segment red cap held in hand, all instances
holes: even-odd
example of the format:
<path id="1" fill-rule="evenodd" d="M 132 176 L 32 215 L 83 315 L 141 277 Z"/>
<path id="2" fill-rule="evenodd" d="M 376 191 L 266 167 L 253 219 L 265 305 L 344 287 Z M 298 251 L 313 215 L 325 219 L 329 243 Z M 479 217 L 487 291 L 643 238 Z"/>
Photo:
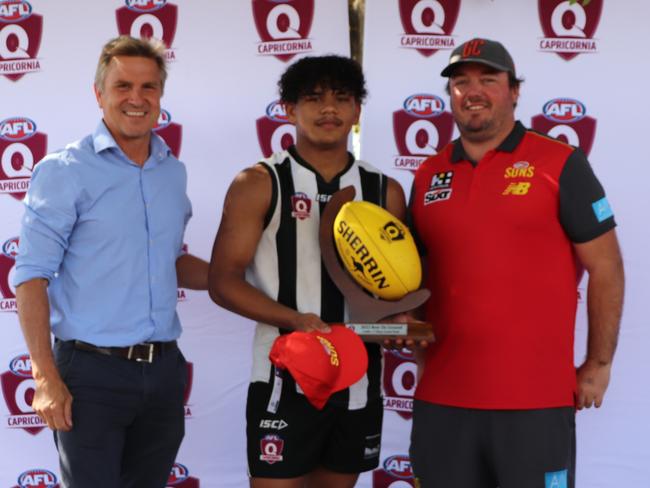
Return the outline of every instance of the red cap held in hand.
<path id="1" fill-rule="evenodd" d="M 298 331 L 278 337 L 275 341 L 269 355 L 270 360 L 276 367 L 288 370 L 300 387 L 311 404 L 318 409 L 322 409 L 331 395 L 354 384 L 365 374 L 368 366 L 368 358 L 366 348 L 358 335 L 345 327 L 336 325 L 331 327 L 331 332 L 327 333 L 318 331 L 304 332 Z"/>

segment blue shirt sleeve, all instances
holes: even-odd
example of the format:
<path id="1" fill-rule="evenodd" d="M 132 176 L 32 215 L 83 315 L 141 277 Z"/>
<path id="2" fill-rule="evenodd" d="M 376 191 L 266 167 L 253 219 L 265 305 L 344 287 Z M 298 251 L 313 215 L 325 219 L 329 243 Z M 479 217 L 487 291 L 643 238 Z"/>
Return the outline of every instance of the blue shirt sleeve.
<path id="1" fill-rule="evenodd" d="M 68 245 L 68 240 L 77 219 L 78 185 L 71 165 L 61 155 L 49 156 L 36 167 L 31 180 L 30 187 L 24 200 L 25 212 L 23 216 L 19 241 L 19 251 L 16 261 L 12 286 L 17 286 L 22 283 L 35 278 L 44 278 L 50 281 L 58 270 Z"/>

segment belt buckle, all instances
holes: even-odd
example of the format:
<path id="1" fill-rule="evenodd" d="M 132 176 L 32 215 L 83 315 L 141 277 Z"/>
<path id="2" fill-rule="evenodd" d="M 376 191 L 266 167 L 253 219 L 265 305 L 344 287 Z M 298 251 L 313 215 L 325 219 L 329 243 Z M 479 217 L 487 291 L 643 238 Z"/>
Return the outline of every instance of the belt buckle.
<path id="1" fill-rule="evenodd" d="M 137 344 L 129 347 L 127 358 L 129 360 L 133 359 L 137 362 L 142 362 L 153 363 L 153 355 L 155 344 L 151 343 L 140 343 L 142 344 Z M 137 357 L 133 358 L 133 351 L 136 346 L 148 346 L 148 358 Z"/>

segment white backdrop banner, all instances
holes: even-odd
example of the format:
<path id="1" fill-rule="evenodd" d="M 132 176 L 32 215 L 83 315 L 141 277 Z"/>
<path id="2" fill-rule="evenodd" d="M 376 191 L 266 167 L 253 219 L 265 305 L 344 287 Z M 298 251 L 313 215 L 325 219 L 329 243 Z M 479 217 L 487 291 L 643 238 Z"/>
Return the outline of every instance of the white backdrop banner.
<path id="1" fill-rule="evenodd" d="M 346 0 L 106 0 L 91 2 L 32 0 L 0 0 L 0 314 L 0 488 L 58 486 L 58 465 L 52 437 L 30 407 L 34 387 L 29 360 L 16 318 L 14 291 L 9 284 L 16 253 L 23 198 L 34 166 L 46 154 L 93 131 L 100 117 L 91 88 L 100 46 L 117 34 L 150 35 L 165 40 L 170 71 L 158 131 L 188 168 L 188 189 L 194 211 L 185 239 L 191 253 L 208 259 L 227 187 L 238 171 L 293 141 L 295 132 L 277 101 L 277 79 L 291 61 L 308 54 L 349 53 L 348 13 Z M 541 0 L 537 3 L 510 0 L 367 0 L 364 63 L 371 93 L 362 119 L 361 156 L 401 182 L 408 193 L 413 168 L 456 136 L 439 72 L 453 47 L 474 35 L 500 39 L 512 52 L 520 74 L 525 77 L 517 115 L 526 124 L 584 147 L 613 204 L 627 265 L 628 289 L 623 328 L 610 391 L 602 409 L 578 413 L 578 487 L 583 488 L 650 487 L 650 424 L 649 357 L 645 352 L 650 340 L 645 303 L 650 275 L 645 249 L 650 248 L 650 232 L 644 223 L 650 204 L 650 193 L 641 186 L 650 172 L 650 157 L 642 148 L 645 115 L 650 109 L 644 86 L 650 63 L 638 38 L 646 32 L 650 6 L 641 0 L 593 0 L 585 9 L 560 0 Z M 245 452 L 245 401 L 250 369 L 253 324 L 213 305 L 206 294 L 179 289 L 179 313 L 185 330 L 180 344 L 192 368 L 186 399 L 187 434 L 169 479 L 169 487 L 247 487 Z M 416 370 L 410 353 L 386 353 L 384 368 L 385 418 L 381 468 L 362 476 L 358 487 L 403 488 L 413 485 L 407 450 Z M 584 354 L 585 323 L 582 303 L 575 350 L 578 358 Z"/>
<path id="2" fill-rule="evenodd" d="M 412 180 L 412 173 L 426 157 L 436 153 L 458 135 L 451 116 L 444 78 L 439 77 L 453 48 L 474 37 L 485 37 L 501 41 L 513 55 L 519 76 L 525 77 L 516 114 L 524 124 L 580 147 L 586 152 L 613 205 L 626 264 L 627 287 L 625 311 L 611 383 L 604 405 L 598 410 L 581 411 L 577 415 L 577 487 L 582 488 L 650 487 L 650 422 L 646 421 L 650 405 L 650 391 L 647 387 L 650 372 L 647 291 L 650 281 L 650 267 L 647 253 L 650 237 L 647 224 L 650 194 L 645 188 L 645 179 L 650 177 L 650 157 L 645 149 L 646 114 L 650 108 L 650 99 L 642 94 L 645 80 L 650 73 L 650 56 L 641 56 L 635 46 L 647 32 L 650 4 L 641 0 L 593 0 L 583 7 L 582 1 L 552 0 L 526 1 L 504 0 L 367 0 L 363 59 L 370 93 L 361 122 L 361 157 L 398 179 L 408 193 Z M 386 411 L 382 452 L 382 467 L 373 474 L 374 488 L 414 486 L 408 456 L 408 437 L 414 376 L 407 357 L 386 357 L 384 379 Z M 584 359 L 586 335 L 585 299 L 579 305 L 579 318 L 576 328 L 576 362 Z M 583 299 L 586 293 L 586 283 L 579 285 Z"/>
<path id="3" fill-rule="evenodd" d="M 0 212 L 2 219 L 0 226 L 0 338 L 0 375 L 2 386 L 0 441 L 0 487 L 50 487 L 58 485 L 58 462 L 52 436 L 30 407 L 34 385 L 27 351 L 18 326 L 13 289 L 8 285 L 16 253 L 23 199 L 33 168 L 44 155 L 92 132 L 101 116 L 91 89 L 100 48 L 110 38 L 123 34 L 154 36 L 166 42 L 169 73 L 158 130 L 188 169 L 188 191 L 195 211 L 185 237 L 190 252 L 209 260 L 226 190 L 235 174 L 271 151 L 291 144 L 294 136 L 277 101 L 277 81 L 290 62 L 301 56 L 334 53 L 349 55 L 348 1 L 342 0 L 106 0 L 90 2 L 31 0 L 0 2 Z M 191 366 L 191 380 L 186 395 L 186 436 L 168 484 L 178 488 L 247 486 L 245 443 L 245 400 L 250 372 L 253 323 L 220 309 L 203 293 L 180 290 L 178 309 L 184 329 L 180 344 Z"/>

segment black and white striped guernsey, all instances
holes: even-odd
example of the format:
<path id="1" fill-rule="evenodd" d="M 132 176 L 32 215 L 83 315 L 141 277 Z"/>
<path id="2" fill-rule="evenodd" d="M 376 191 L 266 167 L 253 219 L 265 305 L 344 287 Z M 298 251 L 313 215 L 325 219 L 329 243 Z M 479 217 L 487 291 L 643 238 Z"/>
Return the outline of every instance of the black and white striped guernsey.
<path id="1" fill-rule="evenodd" d="M 260 163 L 268 170 L 273 182 L 272 200 L 266 216 L 265 227 L 252 262 L 246 274 L 247 281 L 275 300 L 302 313 L 315 313 L 327 322 L 342 322 L 348 317 L 343 297 L 329 277 L 322 263 L 318 235 L 320 215 L 331 195 L 341 188 L 354 185 L 356 197 L 385 207 L 387 188 L 387 177 L 367 163 L 357 160 L 351 155 L 346 168 L 328 183 L 309 164 L 300 157 L 293 146 L 288 150 L 276 153 Z M 380 397 L 382 364 L 380 346 L 366 343 L 369 359 L 368 372 L 361 380 L 349 388 L 334 395 L 330 401 L 351 409 L 363 408 L 369 401 Z M 263 323 L 258 323 L 255 331 L 252 382 L 273 382 L 273 368 L 267 356 L 277 335 L 288 332 Z"/>

